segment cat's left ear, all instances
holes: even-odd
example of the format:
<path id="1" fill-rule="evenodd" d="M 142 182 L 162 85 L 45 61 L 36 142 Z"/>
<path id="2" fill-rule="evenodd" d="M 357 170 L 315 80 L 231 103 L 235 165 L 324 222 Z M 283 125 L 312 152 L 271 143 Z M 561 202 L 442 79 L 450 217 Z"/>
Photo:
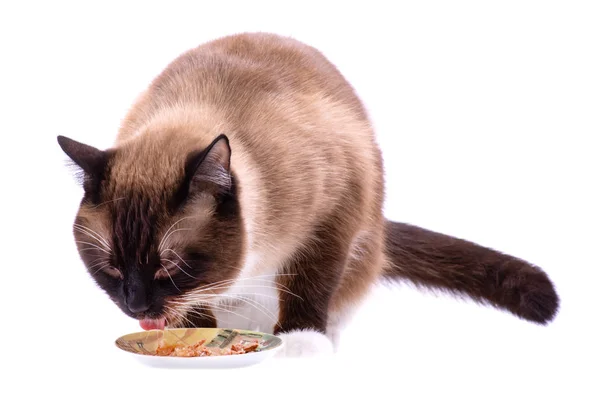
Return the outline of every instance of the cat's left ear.
<path id="1" fill-rule="evenodd" d="M 207 148 L 201 151 L 192 153 L 188 158 L 185 169 L 189 184 L 189 191 L 192 192 L 200 190 L 213 190 L 217 192 L 222 192 L 227 191 L 231 188 L 232 182 L 230 171 L 231 148 L 227 136 L 221 133 Z"/>

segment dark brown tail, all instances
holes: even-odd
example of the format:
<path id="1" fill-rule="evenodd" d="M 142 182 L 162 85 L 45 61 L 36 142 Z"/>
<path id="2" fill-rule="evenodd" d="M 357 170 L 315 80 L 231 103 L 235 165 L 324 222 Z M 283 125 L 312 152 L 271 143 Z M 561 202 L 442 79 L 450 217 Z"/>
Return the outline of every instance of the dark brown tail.
<path id="1" fill-rule="evenodd" d="M 392 264 L 385 272 L 384 277 L 388 279 L 407 279 L 417 285 L 468 295 L 475 300 L 489 303 L 497 307 L 507 309 L 518 317 L 538 323 L 545 324 L 552 320 L 556 314 L 559 306 L 559 298 L 549 277 L 540 268 L 520 259 L 486 248 L 470 242 L 402 223 L 387 222 L 387 252 Z"/>

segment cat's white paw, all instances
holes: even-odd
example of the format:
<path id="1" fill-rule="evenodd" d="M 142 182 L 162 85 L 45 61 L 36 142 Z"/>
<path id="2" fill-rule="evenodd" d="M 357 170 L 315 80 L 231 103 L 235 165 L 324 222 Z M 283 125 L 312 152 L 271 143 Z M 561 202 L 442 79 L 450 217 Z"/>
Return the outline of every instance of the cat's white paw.
<path id="1" fill-rule="evenodd" d="M 334 352 L 333 345 L 330 339 L 322 333 L 312 330 L 298 330 L 277 335 L 284 341 L 283 348 L 277 353 L 277 357 L 303 357 L 326 356 L 331 356 Z"/>

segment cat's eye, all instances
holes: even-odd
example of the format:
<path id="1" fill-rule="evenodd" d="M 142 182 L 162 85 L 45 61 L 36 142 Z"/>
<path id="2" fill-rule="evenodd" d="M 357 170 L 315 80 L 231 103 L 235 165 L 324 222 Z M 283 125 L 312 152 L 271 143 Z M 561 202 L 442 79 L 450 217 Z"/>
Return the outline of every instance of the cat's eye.
<path id="1" fill-rule="evenodd" d="M 114 267 L 110 266 L 103 268 L 102 271 L 103 272 L 114 278 L 119 279 L 123 279 L 123 275 L 121 271 L 118 269 Z"/>

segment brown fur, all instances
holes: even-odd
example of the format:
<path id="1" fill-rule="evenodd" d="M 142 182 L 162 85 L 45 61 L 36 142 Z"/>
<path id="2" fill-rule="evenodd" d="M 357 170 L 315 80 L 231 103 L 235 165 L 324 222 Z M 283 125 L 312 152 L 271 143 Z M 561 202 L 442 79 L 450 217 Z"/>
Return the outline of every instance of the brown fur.
<path id="1" fill-rule="evenodd" d="M 546 323 L 554 317 L 559 305 L 559 301 L 552 283 L 541 269 L 523 260 L 488 249 L 470 242 L 405 224 L 387 222 L 387 246 L 389 255 L 395 262 L 386 270 L 385 277 L 394 279 L 401 278 L 407 279 L 419 286 L 425 286 L 467 295 L 476 300 L 489 303 L 495 306 L 507 309 L 519 317 L 539 323 Z"/>
<path id="2" fill-rule="evenodd" d="M 209 326 L 215 322 L 209 309 L 192 305 L 197 286 L 235 277 L 251 254 L 259 256 L 255 274 L 279 273 L 278 282 L 294 294 L 280 290 L 280 310 L 276 333 L 308 327 L 325 333 L 330 316 L 344 313 L 361 298 L 380 276 L 407 278 L 421 284 L 458 291 L 509 309 L 520 316 L 540 323 L 552 317 L 559 302 L 545 274 L 522 261 L 464 242 L 387 224 L 381 213 L 384 193 L 381 155 L 363 105 L 340 73 L 318 51 L 295 40 L 268 34 L 242 34 L 215 40 L 190 51 L 173 61 L 138 99 L 124 120 L 114 147 L 107 156 L 94 155 L 92 159 L 108 160 L 100 173 L 87 173 L 87 181 L 96 182 L 96 201 L 84 200 L 77 221 L 110 239 L 118 254 L 129 254 L 116 262 L 158 271 L 157 242 L 178 219 L 186 217 L 168 239 L 171 246 L 188 255 L 190 247 L 209 254 L 210 263 L 192 268 L 201 278 L 196 287 L 188 281 L 183 294 L 168 294 L 162 302 L 178 310 L 168 314 L 171 323 L 183 323 L 186 314 Z M 232 158 L 223 146 L 209 155 L 215 159 L 200 166 L 193 180 L 203 182 L 196 190 L 197 196 L 182 209 L 170 207 L 186 178 L 191 155 L 201 153 L 222 133 L 228 137 Z M 219 209 L 223 192 L 236 201 L 225 211 Z M 77 151 L 63 138 L 61 145 L 77 163 Z M 81 156 L 78 163 L 85 165 L 90 156 Z M 181 280 L 182 271 L 171 270 Z M 83 258 L 88 267 L 93 260 Z"/>

